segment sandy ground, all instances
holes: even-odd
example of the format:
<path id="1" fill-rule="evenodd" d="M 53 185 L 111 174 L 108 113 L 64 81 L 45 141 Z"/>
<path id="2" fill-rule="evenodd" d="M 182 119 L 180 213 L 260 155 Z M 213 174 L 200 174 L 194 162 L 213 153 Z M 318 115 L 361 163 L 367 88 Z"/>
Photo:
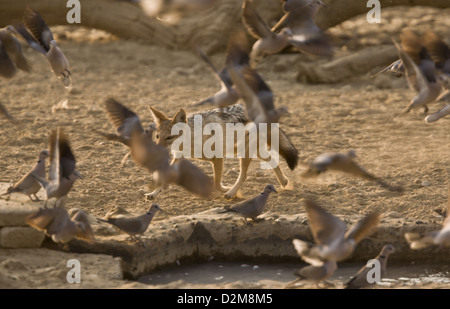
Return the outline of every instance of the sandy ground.
<path id="1" fill-rule="evenodd" d="M 103 140 L 94 130 L 114 132 L 101 105 L 107 97 L 113 97 L 134 110 L 145 124 L 152 122 L 148 104 L 172 116 L 181 107 L 190 112 L 197 112 L 189 104 L 208 96 L 217 90 L 218 85 L 206 65 L 192 52 L 171 50 L 116 38 L 102 32 L 62 27 L 54 27 L 56 35 L 71 64 L 73 88 L 69 93 L 51 71 L 44 57 L 29 48 L 25 48 L 25 54 L 34 67 L 31 74 L 20 72 L 12 80 L 0 80 L 0 99 L 13 115 L 25 124 L 17 128 L 4 120 L 0 121 L 0 182 L 17 181 L 32 166 L 39 151 L 48 147 L 48 133 L 60 125 L 68 134 L 77 162 L 77 168 L 85 178 L 77 181 L 69 196 L 67 207 L 82 208 L 96 216 L 101 216 L 118 205 L 137 215 L 145 211 L 150 203 L 144 199 L 144 194 L 153 189 L 152 178 L 147 171 L 137 167 L 130 159 L 123 168 L 119 163 L 126 151 L 123 146 Z M 282 119 L 281 125 L 299 151 L 300 161 L 307 163 L 323 152 L 355 150 L 358 156 L 357 161 L 369 171 L 391 184 L 403 186 L 405 193 L 391 192 L 373 183 L 353 178 L 340 173 L 325 174 L 315 179 L 304 179 L 299 176 L 306 167 L 301 164 L 292 172 L 283 161 L 281 167 L 291 182 L 291 188 L 272 196 L 269 205 L 272 212 L 291 214 L 303 212 L 300 200 L 312 196 L 333 213 L 347 215 L 379 209 L 391 217 L 405 217 L 424 222 L 442 222 L 443 218 L 437 215 L 434 210 L 446 208 L 449 171 L 450 135 L 450 117 L 431 124 L 425 123 L 423 111 L 417 110 L 394 120 L 394 115 L 401 111 L 413 96 L 404 79 L 387 76 L 378 81 L 369 78 L 378 68 L 352 80 L 332 85 L 306 85 L 295 81 L 298 62 L 315 61 L 319 64 L 327 60 L 299 54 L 287 54 L 267 57 L 256 68 L 272 89 L 278 106 L 287 106 L 292 114 Z M 390 38 L 407 26 L 420 33 L 431 27 L 448 40 L 449 9 L 399 8 L 382 11 L 385 19 L 381 25 L 369 25 L 362 16 L 331 29 L 331 33 L 336 36 L 337 57 L 377 44 L 391 44 Z M 178 187 L 172 186 L 158 197 L 157 202 L 168 212 L 155 216 L 155 221 L 182 214 L 193 214 L 214 207 L 233 204 L 242 199 L 227 200 L 217 194 L 210 200 L 202 200 Z M 260 164 L 252 163 L 247 181 L 242 188 L 243 197 L 250 197 L 259 193 L 265 185 L 271 183 L 281 190 L 274 173 L 267 171 L 257 173 Z M 238 160 L 226 160 L 224 183 L 231 185 L 239 174 Z M 220 68 L 224 62 L 224 52 L 212 55 L 212 61 Z M 52 111 L 52 106 L 68 98 L 68 109 Z M 211 176 L 212 170 L 208 163 L 195 161 Z M 440 108 L 440 104 L 429 105 L 432 112 Z"/>

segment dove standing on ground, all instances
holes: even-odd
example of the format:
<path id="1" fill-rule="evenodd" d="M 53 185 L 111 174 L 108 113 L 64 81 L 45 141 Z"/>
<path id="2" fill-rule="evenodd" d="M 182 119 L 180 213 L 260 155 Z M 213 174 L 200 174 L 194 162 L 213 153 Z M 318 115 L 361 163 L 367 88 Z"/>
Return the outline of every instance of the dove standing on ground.
<path id="1" fill-rule="evenodd" d="M 201 106 L 207 104 L 212 104 L 220 108 L 235 104 L 239 100 L 239 96 L 233 84 L 226 65 L 224 67 L 220 72 L 216 68 L 202 50 L 198 49 L 197 50 L 200 56 L 208 65 L 219 81 L 221 89 L 211 96 L 199 102 L 192 104 L 194 106 Z M 238 31 L 230 36 L 227 49 L 226 63 L 228 63 L 229 59 L 233 58 L 236 66 L 244 66 L 249 65 L 249 50 L 250 52 L 248 41 L 244 32 Z"/>
<path id="2" fill-rule="evenodd" d="M 285 14 L 271 30 L 273 32 L 280 31 L 280 34 L 287 31 L 290 35 L 287 43 L 293 46 L 302 52 L 314 55 L 323 56 L 331 56 L 333 53 L 333 48 L 330 43 L 330 37 L 326 34 L 315 24 L 314 19 L 319 9 L 326 5 L 320 0 L 293 0 L 289 1 L 284 1 L 283 8 Z"/>
<path id="3" fill-rule="evenodd" d="M 17 192 L 17 193 L 21 193 L 27 195 L 31 201 L 39 201 L 39 199 L 35 194 L 41 189 L 41 185 L 39 183 L 31 174 L 34 174 L 40 177 L 45 178 L 45 171 L 46 173 L 45 165 L 45 161 L 50 155 L 48 150 L 43 150 L 39 153 L 38 160 L 34 166 L 31 171 L 30 171 L 25 175 L 16 183 L 12 186 L 8 188 L 6 193 L 2 194 L 4 195 Z M 34 195 L 35 199 L 32 199 L 31 195 Z"/>
<path id="4" fill-rule="evenodd" d="M 135 129 L 131 135 L 131 156 L 138 165 L 145 168 L 153 174 L 153 178 L 160 187 L 150 194 L 151 195 L 172 183 L 174 183 L 193 193 L 205 198 L 209 198 L 214 191 L 213 181 L 199 168 L 184 158 L 177 159 L 170 163 L 169 162 L 170 157 L 168 148 L 157 144 L 153 140 L 154 128 L 149 128 L 148 132 L 141 133 L 139 129 Z"/>
<path id="5" fill-rule="evenodd" d="M 258 216 L 264 211 L 269 195 L 273 192 L 278 193 L 273 185 L 267 185 L 261 193 L 257 196 L 237 204 L 230 207 L 226 207 L 225 210 L 227 212 L 234 212 L 238 213 L 243 216 L 246 223 L 247 223 L 247 218 L 251 218 L 255 222 Z"/>
<path id="6" fill-rule="evenodd" d="M 379 178 L 369 173 L 355 162 L 356 154 L 354 150 L 351 150 L 346 153 L 324 153 L 316 157 L 309 166 L 307 170 L 300 175 L 303 177 L 313 177 L 318 175 L 329 170 L 333 170 L 340 171 L 365 179 L 372 181 L 376 181 L 380 186 L 389 190 L 394 191 L 401 192 L 403 189 L 400 187 L 395 187 L 388 184 Z"/>
<path id="7" fill-rule="evenodd" d="M 104 219 L 96 218 L 100 221 L 108 223 L 112 225 L 119 230 L 129 235 L 133 239 L 143 243 L 136 235 L 141 235 L 145 233 L 149 225 L 157 211 L 163 211 L 158 204 L 152 204 L 146 213 L 135 217 L 108 217 Z"/>
<path id="8" fill-rule="evenodd" d="M 320 265 L 325 261 L 332 260 L 339 262 L 344 260 L 350 257 L 358 243 L 372 232 L 377 226 L 381 218 L 380 214 L 376 212 L 371 213 L 367 215 L 347 230 L 345 223 L 338 218 L 331 214 L 311 200 L 305 200 L 304 204 L 306 209 L 309 221 L 309 226 L 316 244 L 312 244 L 301 240 L 295 240 L 294 245 L 298 253 L 304 260 L 312 265 Z"/>
<path id="9" fill-rule="evenodd" d="M 406 76 L 409 87 L 418 93 L 411 101 L 409 105 L 397 116 L 407 113 L 412 109 L 422 106 L 425 107 L 425 112 L 429 111 L 427 105 L 435 101 L 439 95 L 442 89 L 442 84 L 436 74 L 436 67 L 425 47 L 421 43 L 424 39 L 420 39 L 411 31 L 407 30 L 403 30 L 400 36 L 401 38 L 401 47 L 394 39 L 394 43 L 398 51 L 401 60 L 405 68 Z"/>
<path id="10" fill-rule="evenodd" d="M 282 29 L 280 33 L 272 32 L 269 26 L 262 20 L 261 16 L 257 13 L 252 0 L 244 0 L 242 7 L 242 21 L 250 35 L 252 35 L 257 41 L 253 44 L 250 56 L 251 65 L 253 66 L 262 58 L 268 55 L 278 53 L 288 46 L 288 41 L 292 32 L 287 28 Z"/>
<path id="11" fill-rule="evenodd" d="M 69 215 L 66 209 L 59 207 L 54 208 L 41 208 L 35 213 L 28 216 L 25 220 L 27 224 L 36 229 L 45 231 L 47 235 L 51 237 L 54 242 L 63 244 L 64 246 L 74 238 L 78 238 L 86 240 L 91 243 L 94 239 L 94 235 L 88 219 L 88 215 L 82 209 L 73 214 L 72 219 Z"/>
<path id="12" fill-rule="evenodd" d="M 63 129 L 58 127 L 57 129 L 52 131 L 49 137 L 50 149 L 50 159 L 49 178 L 48 180 L 34 173 L 30 173 L 41 185 L 45 190 L 46 194 L 45 209 L 47 206 L 48 200 L 55 198 L 56 199 L 54 207 L 58 206 L 59 199 L 65 198 L 73 186 L 74 183 L 77 179 L 82 178 L 79 172 L 75 170 L 76 161 L 71 149 L 68 139 Z"/>
<path id="13" fill-rule="evenodd" d="M 346 284 L 346 289 L 354 289 L 365 288 L 370 287 L 376 285 L 376 282 L 369 283 L 367 279 L 367 274 L 368 276 L 369 271 L 373 270 L 373 268 L 366 265 L 359 270 L 352 279 L 349 280 Z M 389 255 L 395 252 L 395 248 L 390 244 L 386 244 L 382 249 L 379 255 L 374 259 L 380 261 L 380 280 L 386 276 L 387 270 L 387 262 Z"/>
<path id="14" fill-rule="evenodd" d="M 422 249 L 434 245 L 442 246 L 446 247 L 450 247 L 450 183 L 448 189 L 448 203 L 447 208 L 446 217 L 443 223 L 443 226 L 441 230 L 422 234 L 418 233 L 405 233 L 405 237 L 411 249 Z"/>
<path id="15" fill-rule="evenodd" d="M 55 40 L 51 31 L 42 17 L 38 12 L 27 6 L 24 16 L 23 21 L 24 24 L 19 24 L 15 25 L 15 29 L 19 32 L 32 48 L 41 53 L 46 57 L 50 64 L 53 71 L 57 77 L 62 79 L 63 83 L 67 87 L 71 85 L 71 74 L 69 68 L 69 63 L 66 57 L 62 51 L 58 46 L 56 40 Z"/>
<path id="16" fill-rule="evenodd" d="M 30 72 L 31 68 L 23 54 L 20 42 L 13 34 L 16 32 L 13 26 L 10 25 L 0 30 L 0 76 L 7 78 L 10 78 L 14 76 L 18 68 L 23 71 Z"/>
<path id="17" fill-rule="evenodd" d="M 131 132 L 135 129 L 142 133 L 145 132 L 138 115 L 128 108 L 113 98 L 108 98 L 104 104 L 109 120 L 116 130 L 116 134 L 97 132 L 101 135 L 107 139 L 113 141 L 117 141 L 123 144 L 129 148 L 131 143 Z M 129 150 L 120 162 L 123 166 L 130 154 Z"/>

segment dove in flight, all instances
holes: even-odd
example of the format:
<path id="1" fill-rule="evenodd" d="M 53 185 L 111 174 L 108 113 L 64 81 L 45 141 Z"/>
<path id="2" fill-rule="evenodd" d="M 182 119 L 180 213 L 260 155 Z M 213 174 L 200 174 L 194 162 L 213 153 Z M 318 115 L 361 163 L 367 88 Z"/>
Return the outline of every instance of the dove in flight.
<path id="1" fill-rule="evenodd" d="M 89 222 L 88 216 L 86 212 L 82 210 L 77 211 L 70 217 L 66 209 L 59 207 L 53 208 L 41 208 L 36 212 L 28 216 L 25 221 L 30 226 L 38 230 L 45 231 L 46 234 L 51 237 L 54 242 L 62 245 L 67 249 L 67 243 L 71 241 L 72 239 L 77 238 L 85 240 L 91 243 L 95 240 L 95 237 Z"/>
<path id="2" fill-rule="evenodd" d="M 46 209 L 49 199 L 56 199 L 54 207 L 58 206 L 58 202 L 63 198 L 65 198 L 72 188 L 74 183 L 77 179 L 82 178 L 81 174 L 75 170 L 76 164 L 75 158 L 70 146 L 68 138 L 62 128 L 58 127 L 57 129 L 52 131 L 49 137 L 50 149 L 50 164 L 48 180 L 35 173 L 30 173 L 40 184 L 44 189 L 46 193 L 46 200 L 44 206 Z"/>
<path id="3" fill-rule="evenodd" d="M 69 69 L 69 63 L 66 57 L 58 45 L 44 19 L 38 12 L 28 6 L 24 12 L 23 23 L 14 24 L 14 27 L 28 43 L 31 47 L 45 56 L 49 62 L 53 72 L 57 77 L 61 79 L 66 87 L 71 86 L 71 73 Z"/>

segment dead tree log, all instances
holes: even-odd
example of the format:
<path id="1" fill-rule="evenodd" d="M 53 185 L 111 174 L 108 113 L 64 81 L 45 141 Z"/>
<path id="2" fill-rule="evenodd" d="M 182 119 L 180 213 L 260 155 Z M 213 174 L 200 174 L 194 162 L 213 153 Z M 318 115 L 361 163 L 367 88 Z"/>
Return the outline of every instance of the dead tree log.
<path id="1" fill-rule="evenodd" d="M 339 24 L 355 16 L 368 13 L 371 8 L 366 7 L 368 0 L 325 0 L 326 7 L 321 8 L 318 13 L 315 20 L 319 27 L 326 29 Z M 383 8 L 397 6 L 427 6 L 439 8 L 450 8 L 450 1 L 446 0 L 380 0 L 381 8 L 381 19 L 382 17 L 382 12 Z"/>
<path id="2" fill-rule="evenodd" d="M 81 24 L 73 24 L 104 30 L 123 38 L 138 39 L 148 43 L 178 49 L 190 49 L 192 44 L 197 44 L 201 46 L 208 52 L 213 52 L 224 48 L 230 33 L 242 27 L 241 18 L 241 9 L 242 1 L 236 0 L 219 0 L 215 7 L 202 11 L 182 19 L 176 24 L 163 23 L 155 18 L 145 15 L 138 4 L 125 1 L 111 0 L 80 0 L 81 6 Z M 66 7 L 67 1 L 61 0 L 0 0 L 0 26 L 5 26 L 21 19 L 26 6 L 29 5 L 41 13 L 49 25 L 68 25 L 66 18 L 67 12 L 71 9 Z M 365 14 L 371 9 L 366 7 L 367 0 L 325 0 L 326 6 L 320 10 L 316 19 L 319 26 L 324 29 L 331 27 L 359 14 Z M 273 25 L 282 15 L 280 0 L 254 0 L 258 11 L 269 25 Z M 412 6 L 418 5 L 431 6 L 442 8 L 450 7 L 450 0 L 380 0 L 382 8 L 401 5 Z"/>
<path id="3" fill-rule="evenodd" d="M 369 47 L 343 57 L 335 59 L 322 65 L 318 66 L 317 63 L 299 63 L 299 72 L 297 76 L 297 81 L 304 83 L 338 83 L 344 80 L 351 80 L 362 74 L 365 74 L 375 67 L 382 66 L 398 59 L 397 49 L 392 45 L 388 45 L 386 46 L 379 46 Z"/>

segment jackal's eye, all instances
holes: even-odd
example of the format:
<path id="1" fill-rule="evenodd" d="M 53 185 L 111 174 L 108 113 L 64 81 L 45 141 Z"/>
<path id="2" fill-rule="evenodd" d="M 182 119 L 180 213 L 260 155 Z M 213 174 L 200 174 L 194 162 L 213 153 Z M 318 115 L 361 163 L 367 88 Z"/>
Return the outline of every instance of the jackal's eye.
<path id="1" fill-rule="evenodd" d="M 156 134 L 156 139 L 159 139 L 159 134 Z"/>

